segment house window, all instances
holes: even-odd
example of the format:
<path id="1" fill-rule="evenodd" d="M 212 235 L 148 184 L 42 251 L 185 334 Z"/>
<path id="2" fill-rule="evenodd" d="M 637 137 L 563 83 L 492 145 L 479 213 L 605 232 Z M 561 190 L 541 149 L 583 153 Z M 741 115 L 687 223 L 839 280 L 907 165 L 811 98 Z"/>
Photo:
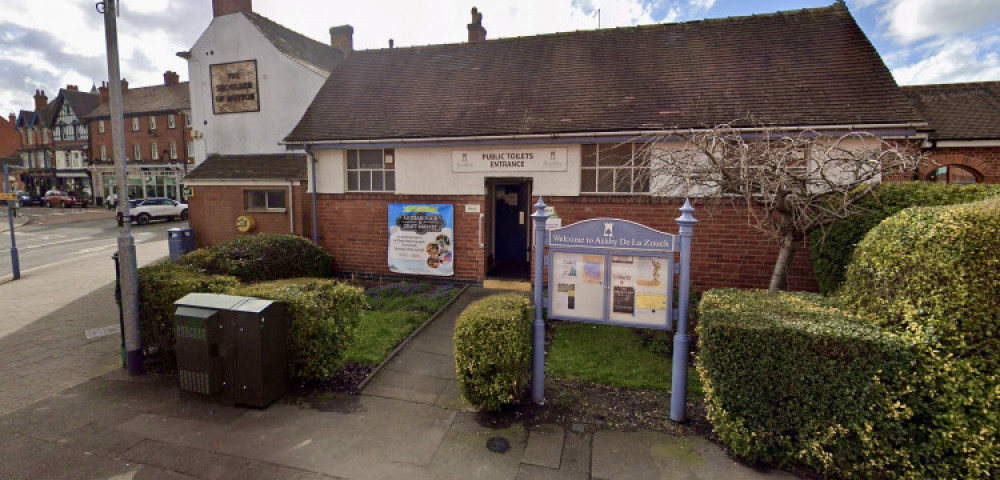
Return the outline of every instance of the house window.
<path id="1" fill-rule="evenodd" d="M 169 114 L 167 118 L 167 125 L 169 129 L 174 129 L 176 126 L 175 119 L 175 115 L 173 114 Z"/>
<path id="2" fill-rule="evenodd" d="M 132 126 L 132 131 L 139 131 L 139 117 L 133 117 L 131 118 Z"/>
<path id="3" fill-rule="evenodd" d="M 628 194 L 649 192 L 649 157 L 642 144 L 622 143 L 624 144 L 586 144 L 582 146 L 581 193 L 587 193 Z"/>
<path id="4" fill-rule="evenodd" d="M 34 131 L 33 127 L 26 129 L 26 143 L 31 146 L 34 142 Z"/>
<path id="5" fill-rule="evenodd" d="M 100 158 L 103 162 L 107 160 L 106 147 L 105 145 L 100 145 L 99 149 L 100 153 Z"/>
<path id="6" fill-rule="evenodd" d="M 366 149 L 364 150 L 347 150 L 347 165 L 348 191 L 361 192 L 391 192 L 395 191 L 394 150 L 390 149 Z"/>
<path id="7" fill-rule="evenodd" d="M 89 130 L 86 124 L 78 124 L 76 127 L 78 137 L 82 139 L 89 139 Z"/>
<path id="8" fill-rule="evenodd" d="M 151 142 L 151 159 L 154 160 L 158 160 L 159 158 L 158 146 L 157 142 Z"/>
<path id="9" fill-rule="evenodd" d="M 56 141 L 60 141 L 62 138 L 62 130 L 63 126 L 61 125 L 57 125 L 53 130 L 53 139 Z"/>
<path id="10" fill-rule="evenodd" d="M 140 144 L 137 143 L 133 145 L 134 160 L 141 160 L 141 149 Z"/>
<path id="11" fill-rule="evenodd" d="M 927 177 L 928 181 L 940 183 L 959 184 L 975 184 L 981 182 L 981 176 L 978 172 L 966 167 L 958 165 L 946 165 L 938 168 L 929 173 Z"/>
<path id="12" fill-rule="evenodd" d="M 286 207 L 286 198 L 285 191 L 281 190 L 245 190 L 245 210 L 252 210 L 284 211 Z"/>
<path id="13" fill-rule="evenodd" d="M 185 125 L 186 127 L 190 127 L 191 125 L 191 119 L 190 115 L 184 115 L 185 121 Z"/>
<path id="14" fill-rule="evenodd" d="M 187 157 L 189 158 L 193 157 L 193 151 L 194 149 L 192 140 L 188 140 L 186 144 L 187 150 Z"/>
<path id="15" fill-rule="evenodd" d="M 177 149 L 176 142 L 174 141 L 170 141 L 169 144 L 169 149 L 170 159 L 172 159 L 176 160 L 177 158 Z"/>
<path id="16" fill-rule="evenodd" d="M 104 120 L 99 120 L 98 123 L 98 130 L 100 134 L 104 134 L 105 132 L 105 124 Z"/>
<path id="17" fill-rule="evenodd" d="M 156 122 L 156 117 L 154 116 L 150 116 L 149 119 L 149 127 L 150 131 L 154 131 L 157 129 Z"/>

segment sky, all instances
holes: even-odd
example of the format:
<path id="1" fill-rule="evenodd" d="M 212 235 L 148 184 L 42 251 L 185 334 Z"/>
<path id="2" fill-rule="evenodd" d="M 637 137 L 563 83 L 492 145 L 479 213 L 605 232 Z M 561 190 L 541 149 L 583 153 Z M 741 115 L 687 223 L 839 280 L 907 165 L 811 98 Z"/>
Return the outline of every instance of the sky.
<path id="1" fill-rule="evenodd" d="M 354 49 L 386 48 L 391 38 L 397 47 L 465 42 L 472 5 L 482 12 L 488 39 L 571 31 L 760 14 L 830 5 L 834 0 L 435 0 L 253 0 L 254 11 L 307 36 L 328 44 L 330 27 L 346 24 L 354 26 Z M 1000 0 L 847 0 L 847 6 L 900 85 L 1000 80 Z M 96 0 L 0 0 L 0 115 L 33 107 L 34 90 L 44 90 L 51 101 L 68 83 L 86 90 L 108 78 L 103 17 L 95 8 Z M 175 54 L 190 49 L 212 19 L 211 0 L 119 0 L 120 15 L 117 20 L 122 74 L 132 87 L 161 84 L 164 71 L 177 71 L 183 81 L 188 79 L 186 62 Z"/>

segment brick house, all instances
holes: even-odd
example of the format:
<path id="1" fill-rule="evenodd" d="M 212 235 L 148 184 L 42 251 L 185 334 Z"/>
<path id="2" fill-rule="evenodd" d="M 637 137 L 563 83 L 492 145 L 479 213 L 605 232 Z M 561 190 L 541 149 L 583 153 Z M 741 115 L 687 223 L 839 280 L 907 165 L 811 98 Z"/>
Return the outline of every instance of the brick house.
<path id="1" fill-rule="evenodd" d="M 193 161 L 188 82 L 180 82 L 177 72 L 166 71 L 163 85 L 129 88 L 127 80 L 122 80 L 122 94 L 125 140 L 125 156 L 129 166 L 127 183 L 129 198 L 166 197 L 182 200 L 182 181 Z M 86 118 L 91 133 L 90 154 L 96 197 L 102 200 L 117 189 L 117 174 L 114 164 L 108 86 L 103 84 L 99 89 L 100 103 Z"/>
<path id="2" fill-rule="evenodd" d="M 928 121 L 931 131 L 925 147 L 934 165 L 926 167 L 919 175 L 920 180 L 950 183 L 1000 183 L 1000 81 L 986 82 L 906 86 L 901 89 L 922 117 Z"/>

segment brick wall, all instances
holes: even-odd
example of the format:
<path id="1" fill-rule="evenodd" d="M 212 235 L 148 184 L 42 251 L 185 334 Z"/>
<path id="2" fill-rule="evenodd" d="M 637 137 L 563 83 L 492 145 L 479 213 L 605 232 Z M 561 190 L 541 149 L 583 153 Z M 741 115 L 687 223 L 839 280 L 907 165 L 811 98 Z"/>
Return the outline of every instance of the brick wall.
<path id="1" fill-rule="evenodd" d="M 294 215 L 295 226 L 294 233 L 310 238 L 312 233 L 311 220 L 311 196 L 307 195 L 305 185 L 293 186 L 292 208 L 282 212 L 247 211 L 244 207 L 244 191 L 252 189 L 282 190 L 287 192 L 287 187 L 233 186 L 193 186 L 194 194 L 188 198 L 190 220 L 189 225 L 194 231 L 198 247 L 210 246 L 240 236 L 261 233 L 287 234 L 291 232 L 289 215 Z M 244 233 L 237 231 L 236 218 L 243 215 L 253 216 L 256 226 L 254 230 Z"/>
<path id="2" fill-rule="evenodd" d="M 930 159 L 937 164 L 924 168 L 921 172 L 920 179 L 926 179 L 928 174 L 940 165 L 961 165 L 976 171 L 983 176 L 984 183 L 1000 184 L 1000 147 L 987 147 L 963 148 L 946 147 L 944 148 L 935 148 L 929 152 Z"/>
<path id="3" fill-rule="evenodd" d="M 173 113 L 175 120 L 175 128 L 168 128 L 168 113 L 152 115 L 156 117 L 156 130 L 150 130 L 149 114 L 126 115 L 124 120 L 125 140 L 125 154 L 129 162 L 135 161 L 133 144 L 139 143 L 141 152 L 140 163 L 160 163 L 193 161 L 193 155 L 188 157 L 187 143 L 191 138 L 191 129 L 185 126 L 185 119 L 183 114 Z M 90 138 L 90 155 L 91 163 L 99 165 L 113 163 L 113 145 L 110 119 L 104 118 L 105 133 L 101 134 L 99 128 L 99 120 L 91 120 L 88 125 Z M 177 159 L 170 159 L 169 145 L 172 140 L 176 143 Z M 153 160 L 151 147 L 152 142 L 156 142 L 159 155 L 158 160 Z M 136 115 L 139 119 L 139 131 L 132 131 L 132 119 Z M 100 154 L 100 145 L 105 145 L 106 153 L 106 159 L 102 161 Z"/>

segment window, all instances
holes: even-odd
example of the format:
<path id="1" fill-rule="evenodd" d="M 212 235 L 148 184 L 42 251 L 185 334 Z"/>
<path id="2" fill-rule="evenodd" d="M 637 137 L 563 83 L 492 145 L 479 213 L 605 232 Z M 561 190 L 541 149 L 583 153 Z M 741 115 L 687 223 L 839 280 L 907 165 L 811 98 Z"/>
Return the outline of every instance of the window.
<path id="1" fill-rule="evenodd" d="M 77 134 L 80 139 L 88 139 L 89 137 L 89 130 L 86 124 L 80 124 L 76 126 L 77 130 Z"/>
<path id="2" fill-rule="evenodd" d="M 624 144 L 586 144 L 582 146 L 581 193 L 649 193 L 649 159 L 641 144 L 622 143 Z"/>
<path id="3" fill-rule="evenodd" d="M 56 141 L 60 141 L 62 138 L 62 129 L 65 128 L 61 125 L 57 125 L 53 130 L 53 139 Z"/>
<path id="4" fill-rule="evenodd" d="M 151 142 L 151 159 L 154 160 L 158 160 L 159 158 L 158 146 L 157 142 Z"/>
<path id="5" fill-rule="evenodd" d="M 176 142 L 172 140 L 169 143 L 169 149 L 170 159 L 177 159 L 177 151 Z"/>
<path id="6" fill-rule="evenodd" d="M 154 116 L 150 116 L 149 119 L 149 127 L 150 131 L 154 131 L 157 129 L 156 122 L 156 117 Z"/>
<path id="7" fill-rule="evenodd" d="M 46 144 L 50 143 L 49 136 L 49 130 L 45 128 L 42 128 L 43 138 L 43 143 Z"/>
<path id="8" fill-rule="evenodd" d="M 978 172 L 966 167 L 958 165 L 947 165 L 937 168 L 928 174 L 927 180 L 933 182 L 955 184 L 975 184 L 981 182 L 981 176 Z"/>
<path id="9" fill-rule="evenodd" d="M 132 131 L 139 131 L 139 117 L 133 117 L 131 118 L 132 126 Z"/>
<path id="10" fill-rule="evenodd" d="M 284 211 L 286 207 L 286 200 L 285 191 L 279 190 L 245 190 L 245 210 L 271 210 Z"/>
<path id="11" fill-rule="evenodd" d="M 99 149 L 100 153 L 100 160 L 105 161 L 107 160 L 106 147 L 105 145 L 100 145 Z"/>
<path id="12" fill-rule="evenodd" d="M 167 118 L 167 127 L 170 129 L 174 129 L 176 126 L 175 119 L 175 115 L 173 114 L 169 114 Z"/>
<path id="13" fill-rule="evenodd" d="M 192 140 L 188 140 L 186 144 L 187 150 L 187 157 L 189 158 L 193 157 L 193 152 L 194 148 Z"/>
<path id="14" fill-rule="evenodd" d="M 26 143 L 31 146 L 34 142 L 34 131 L 33 127 L 29 127 L 26 132 Z"/>
<path id="15" fill-rule="evenodd" d="M 184 115 L 185 121 L 185 125 L 186 127 L 190 127 L 191 125 L 191 119 L 190 115 Z"/>
<path id="16" fill-rule="evenodd" d="M 100 134 L 104 134 L 105 132 L 105 124 L 104 120 L 99 120 L 98 123 L 98 130 Z"/>
<path id="17" fill-rule="evenodd" d="M 365 150 L 347 150 L 347 167 L 348 191 L 359 192 L 395 192 L 394 149 L 367 149 Z"/>
<path id="18" fill-rule="evenodd" d="M 133 145 L 134 160 L 141 160 L 141 149 L 140 144 L 137 143 Z"/>

